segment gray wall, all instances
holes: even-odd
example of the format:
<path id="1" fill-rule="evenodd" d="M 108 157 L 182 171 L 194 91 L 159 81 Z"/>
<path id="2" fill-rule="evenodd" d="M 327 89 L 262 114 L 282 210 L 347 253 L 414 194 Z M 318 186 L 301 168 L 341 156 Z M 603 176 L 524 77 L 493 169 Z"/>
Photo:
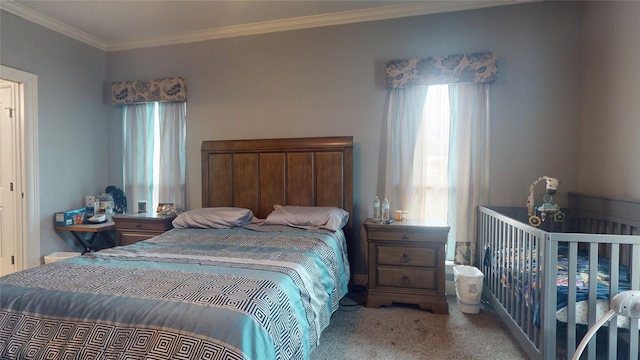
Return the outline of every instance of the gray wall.
<path id="1" fill-rule="evenodd" d="M 580 3 L 545 3 L 514 6 L 262 35 L 118 52 L 108 53 L 108 75 L 110 82 L 166 76 L 182 76 L 187 78 L 189 89 L 187 140 L 188 208 L 200 206 L 200 166 L 199 147 L 203 140 L 302 136 L 353 135 L 357 146 L 355 152 L 355 205 L 365 204 L 358 217 L 364 217 L 376 191 L 381 133 L 386 94 L 384 63 L 392 59 L 488 50 L 499 53 L 499 76 L 492 89 L 492 155 L 491 202 L 497 205 L 517 205 L 524 200 L 530 183 L 541 175 L 551 175 L 563 180 L 563 190 L 577 189 L 579 136 L 579 82 L 581 10 Z M 111 139 L 120 137 L 119 108 L 110 111 Z M 111 165 L 118 164 L 120 156 L 112 156 Z"/>
<path id="2" fill-rule="evenodd" d="M 581 101 L 582 105 L 579 187 L 581 191 L 640 199 L 640 96 L 640 70 L 638 72 L 640 51 L 640 2 L 592 2 L 586 7 L 583 31 L 583 41 Z"/>
<path id="3" fill-rule="evenodd" d="M 183 76 L 188 80 L 189 96 L 187 111 L 187 209 L 201 205 L 200 148 L 202 140 L 339 135 L 353 135 L 356 146 L 354 153 L 354 223 L 359 224 L 369 213 L 370 203 L 376 193 L 381 135 L 386 96 L 385 65 L 388 60 L 489 50 L 499 54 L 499 75 L 492 87 L 491 203 L 497 205 L 524 205 L 529 185 L 539 176 L 550 175 L 562 179 L 561 193 L 555 199 L 564 202 L 567 190 L 576 190 L 578 185 L 579 115 L 580 54 L 581 4 L 556 2 L 504 7 L 366 23 L 268 34 L 171 46 L 108 53 L 108 75 L 110 82 L 168 76 Z M 120 137 L 119 108 L 110 111 L 111 139 Z M 113 148 L 112 166 L 119 164 L 120 158 Z M 355 239 L 351 249 L 359 252 L 360 245 Z"/>
<path id="4" fill-rule="evenodd" d="M 70 234 L 57 234 L 53 227 L 53 213 L 84 206 L 84 196 L 104 189 L 109 182 L 108 163 L 109 145 L 107 127 L 107 107 L 103 100 L 103 84 L 106 78 L 106 56 L 105 52 L 29 22 L 3 11 L 0 20 L 0 61 L 2 65 L 38 75 L 38 116 L 40 193 L 41 255 L 56 251 L 65 251 L 76 246 Z"/>
<path id="5" fill-rule="evenodd" d="M 108 184 L 121 185 L 121 109 L 109 105 L 108 90 L 112 81 L 184 76 L 189 86 L 187 138 L 187 209 L 201 206 L 200 147 L 202 140 L 343 135 L 354 135 L 354 225 L 370 214 L 369 205 L 377 191 L 378 163 L 386 96 L 384 67 L 387 60 L 488 50 L 499 52 L 499 79 L 492 85 L 491 120 L 491 205 L 524 206 L 529 185 L 540 175 L 553 175 L 562 181 L 556 200 L 564 205 L 567 191 L 587 191 L 640 198 L 638 162 L 631 157 L 638 154 L 638 80 L 626 85 L 624 80 L 637 75 L 633 61 L 623 54 L 640 52 L 638 31 L 618 32 L 619 15 L 627 24 L 638 18 L 638 4 L 575 2 L 541 2 L 462 12 L 216 40 L 180 45 L 104 53 L 2 12 L 2 64 L 40 75 L 40 164 L 42 203 L 42 253 L 64 250 L 64 243 L 52 229 L 51 214 L 59 209 L 74 207 L 86 193 L 95 193 Z M 607 90 L 598 87 L 604 74 L 591 72 L 603 63 L 603 53 L 592 59 L 584 54 L 606 44 L 612 48 L 616 61 L 631 73 L 614 78 Z M 86 151 L 79 157 L 60 160 L 65 153 L 90 147 L 89 139 L 106 153 Z M 615 107 L 615 126 L 604 126 L 600 119 L 612 121 L 602 108 Z M 617 139 L 626 135 L 631 126 L 635 142 L 624 146 Z M 362 258 L 357 235 L 350 245 L 356 259 Z M 615 185 L 607 180 L 612 172 L 618 175 Z M 354 266 L 356 274 L 364 272 L 360 262 Z M 591 150 L 595 139 L 602 150 Z M 609 40 L 615 33 L 623 42 Z"/>

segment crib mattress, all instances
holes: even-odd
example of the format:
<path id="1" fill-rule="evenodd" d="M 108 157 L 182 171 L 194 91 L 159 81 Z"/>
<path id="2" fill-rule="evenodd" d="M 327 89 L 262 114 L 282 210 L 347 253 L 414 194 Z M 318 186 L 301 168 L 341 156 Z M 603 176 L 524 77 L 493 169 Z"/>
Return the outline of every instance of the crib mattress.
<path id="1" fill-rule="evenodd" d="M 576 311 L 575 315 L 577 324 L 589 326 L 588 313 L 588 301 L 581 301 L 576 303 Z M 597 299 L 596 304 L 596 319 L 601 319 L 610 308 L 608 300 L 601 299 Z M 568 307 L 564 307 L 556 311 L 556 319 L 561 322 L 567 323 L 568 315 Z M 618 328 L 630 329 L 630 325 L 631 319 L 623 316 L 617 316 L 617 324 Z M 609 326 L 608 322 L 603 326 Z"/>

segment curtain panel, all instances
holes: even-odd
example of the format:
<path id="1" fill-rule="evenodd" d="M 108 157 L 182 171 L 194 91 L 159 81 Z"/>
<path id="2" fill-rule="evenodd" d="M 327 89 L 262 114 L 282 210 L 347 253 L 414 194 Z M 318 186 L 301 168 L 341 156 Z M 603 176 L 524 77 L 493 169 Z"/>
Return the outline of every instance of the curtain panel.
<path id="1" fill-rule="evenodd" d="M 489 92 L 490 88 L 488 83 L 450 85 L 451 119 L 449 150 L 450 158 L 449 167 L 449 203 L 456 205 L 448 207 L 448 218 L 455 247 L 449 246 L 447 250 L 447 258 L 453 258 L 454 263 L 468 265 L 477 264 L 476 253 L 476 237 L 477 209 L 479 205 L 487 205 L 489 198 L 489 175 L 490 161 L 489 152 L 490 138 L 489 130 L 490 126 L 489 117 Z"/>
<path id="2" fill-rule="evenodd" d="M 123 158 L 124 162 L 123 171 L 124 192 L 126 193 L 129 202 L 134 210 L 137 202 L 141 200 L 152 201 L 153 197 L 153 188 L 149 185 L 153 183 L 153 161 L 148 161 L 153 158 L 153 150 L 155 146 L 154 127 L 154 103 L 146 103 L 144 104 L 135 104 L 123 106 Z M 148 205 L 152 208 L 153 202 Z"/>
<path id="3" fill-rule="evenodd" d="M 479 53 L 462 54 L 434 57 L 393 60 L 388 62 L 386 69 L 388 90 L 421 86 L 467 83 L 493 82 L 497 76 L 497 53 L 493 52 L 477 52 Z"/>
<path id="4" fill-rule="evenodd" d="M 179 77 L 166 78 L 147 80 L 141 80 L 118 82 L 112 84 L 112 103 L 115 105 L 120 105 L 137 104 L 155 102 L 187 102 L 187 88 L 186 79 Z"/>
<path id="5" fill-rule="evenodd" d="M 167 202 L 177 204 L 184 205 L 186 200 L 186 103 L 171 102 L 159 104 L 159 134 L 160 148 L 158 203 Z"/>

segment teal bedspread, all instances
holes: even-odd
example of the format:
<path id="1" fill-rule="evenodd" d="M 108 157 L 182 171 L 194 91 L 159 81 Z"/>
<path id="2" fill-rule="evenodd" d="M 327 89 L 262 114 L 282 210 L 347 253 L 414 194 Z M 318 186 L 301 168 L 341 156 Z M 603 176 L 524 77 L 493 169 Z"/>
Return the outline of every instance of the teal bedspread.
<path id="1" fill-rule="evenodd" d="M 154 238 L 131 245 L 109 249 L 19 272 L 0 278 L 0 359 L 307 359 L 346 291 L 350 275 L 344 233 L 338 232 L 300 230 L 281 226 L 251 226 L 245 228 L 223 229 L 175 229 Z"/>

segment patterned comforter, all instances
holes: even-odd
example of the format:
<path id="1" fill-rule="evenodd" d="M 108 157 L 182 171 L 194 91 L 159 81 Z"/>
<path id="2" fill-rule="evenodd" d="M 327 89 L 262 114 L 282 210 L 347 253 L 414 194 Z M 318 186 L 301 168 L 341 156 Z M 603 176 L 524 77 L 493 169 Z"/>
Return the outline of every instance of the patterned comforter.
<path id="1" fill-rule="evenodd" d="M 244 228 L 224 229 L 175 229 L 157 237 L 131 245 L 109 249 L 19 272 L 0 278 L 0 359 L 307 359 L 347 289 L 349 270 L 344 233 L 302 230 L 279 226 L 250 226 Z"/>
<path id="2" fill-rule="evenodd" d="M 516 267 L 513 260 L 509 261 L 504 260 L 506 252 L 498 252 L 502 257 L 502 261 L 505 265 L 501 267 L 502 285 L 510 290 L 517 292 L 519 299 L 522 294 L 527 306 L 534 308 L 534 324 L 539 326 L 539 318 L 540 304 L 536 300 L 536 293 L 540 288 L 540 283 L 537 279 L 537 250 L 533 249 L 525 252 L 521 255 L 516 251 L 510 253 L 509 259 L 517 259 L 521 263 Z M 587 251 L 579 249 L 575 266 L 576 270 L 575 281 L 569 279 L 569 247 L 563 243 L 558 246 L 556 283 L 557 297 L 557 311 L 568 306 L 568 295 L 570 287 L 575 286 L 576 290 L 576 303 L 589 300 L 589 259 Z M 607 258 L 598 255 L 598 265 L 596 283 L 596 298 L 602 300 L 609 300 L 610 262 Z M 619 292 L 631 289 L 631 279 L 629 266 L 620 265 L 618 271 L 619 282 L 618 287 Z M 485 251 L 485 265 L 488 264 L 487 259 L 490 259 L 490 251 L 488 247 Z M 497 257 L 492 261 L 499 262 Z"/>

